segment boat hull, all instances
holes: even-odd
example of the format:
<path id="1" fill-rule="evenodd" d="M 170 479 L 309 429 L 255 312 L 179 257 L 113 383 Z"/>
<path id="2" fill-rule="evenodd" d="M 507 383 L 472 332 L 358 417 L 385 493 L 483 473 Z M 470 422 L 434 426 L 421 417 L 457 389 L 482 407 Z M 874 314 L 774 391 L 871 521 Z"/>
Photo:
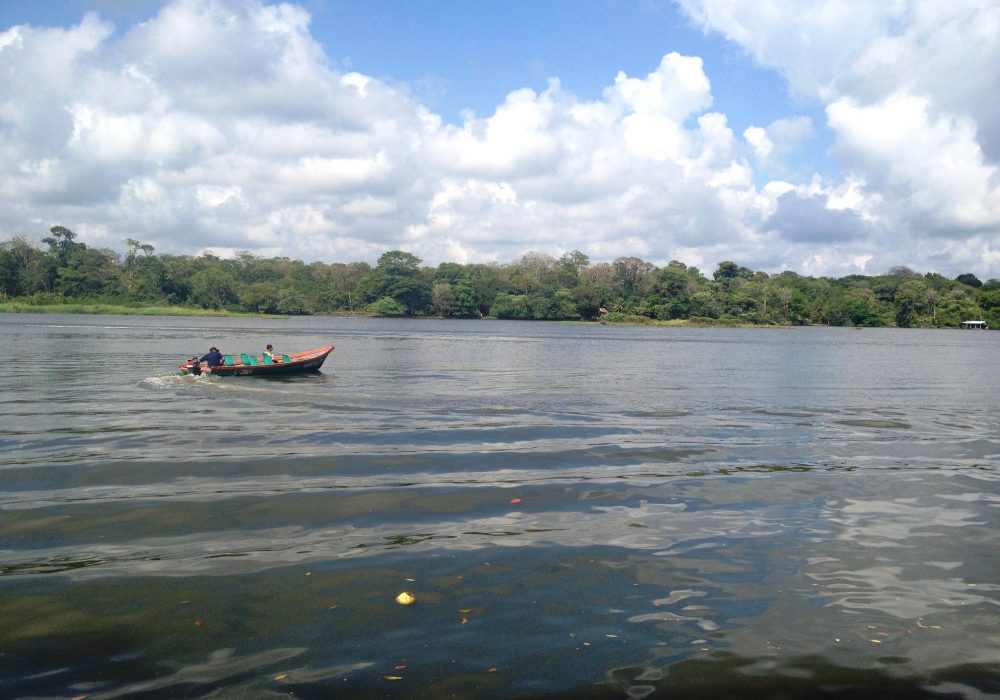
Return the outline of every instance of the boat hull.
<path id="1" fill-rule="evenodd" d="M 200 364 L 200 374 L 213 376 L 228 377 L 260 376 L 271 377 L 314 372 L 318 372 L 335 346 L 325 347 L 290 355 L 288 362 L 276 362 L 272 364 L 238 364 L 218 366 L 209 368 L 204 362 Z M 191 360 L 179 366 L 182 374 L 189 375 L 199 374 Z"/>

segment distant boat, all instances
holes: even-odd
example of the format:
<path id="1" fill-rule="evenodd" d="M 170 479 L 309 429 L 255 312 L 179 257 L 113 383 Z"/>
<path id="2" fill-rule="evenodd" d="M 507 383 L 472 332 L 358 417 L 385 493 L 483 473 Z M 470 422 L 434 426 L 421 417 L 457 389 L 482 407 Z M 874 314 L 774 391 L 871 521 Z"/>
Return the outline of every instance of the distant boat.
<path id="1" fill-rule="evenodd" d="M 285 354 L 273 360 L 268 357 L 260 357 L 243 353 L 239 355 L 224 355 L 224 365 L 210 367 L 204 362 L 200 363 L 193 359 L 180 364 L 181 375 L 241 376 L 275 376 L 318 371 L 335 346 L 331 346 L 290 354 Z"/>
<path id="2" fill-rule="evenodd" d="M 987 330 L 988 326 L 987 322 L 982 320 L 968 320 L 961 323 L 961 328 L 966 329 L 980 329 Z"/>

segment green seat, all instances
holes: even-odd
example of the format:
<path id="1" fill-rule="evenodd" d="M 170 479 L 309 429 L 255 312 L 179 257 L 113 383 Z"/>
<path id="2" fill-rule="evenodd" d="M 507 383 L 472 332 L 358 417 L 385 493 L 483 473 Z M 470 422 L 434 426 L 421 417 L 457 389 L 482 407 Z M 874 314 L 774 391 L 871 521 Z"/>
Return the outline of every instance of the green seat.
<path id="1" fill-rule="evenodd" d="M 259 364 L 256 356 L 250 356 L 249 359 L 249 363 L 251 366 L 255 366 Z"/>
<path id="2" fill-rule="evenodd" d="M 268 355 L 264 355 L 263 360 L 265 365 L 270 365 L 274 364 L 272 357 Z"/>
<path id="3" fill-rule="evenodd" d="M 230 367 L 234 365 L 234 361 L 232 356 L 228 354 L 224 356 L 224 365 Z"/>
<path id="4" fill-rule="evenodd" d="M 241 359 L 243 364 L 246 365 L 250 365 L 251 361 L 249 355 L 246 353 L 241 353 Z"/>
<path id="5" fill-rule="evenodd" d="M 288 363 L 291 362 L 289 355 L 285 354 L 283 356 L 283 361 L 284 363 Z"/>

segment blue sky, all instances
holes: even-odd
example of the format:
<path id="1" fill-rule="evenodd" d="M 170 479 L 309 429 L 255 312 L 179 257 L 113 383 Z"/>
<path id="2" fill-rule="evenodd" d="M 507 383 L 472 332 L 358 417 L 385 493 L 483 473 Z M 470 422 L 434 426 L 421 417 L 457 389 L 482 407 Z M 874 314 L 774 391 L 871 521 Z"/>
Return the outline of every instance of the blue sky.
<path id="1" fill-rule="evenodd" d="M 878 274 L 897 264 L 953 276 L 969 270 L 985 278 L 1000 276 L 1000 120 L 993 96 L 1000 85 L 1000 9 L 987 0 L 902 0 L 892 3 L 778 0 L 435 1 L 235 0 L 3 0 L 0 4 L 0 154 L 0 224 L 4 238 L 16 234 L 37 240 L 55 223 L 74 229 L 86 243 L 121 250 L 124 237 L 140 237 L 161 252 L 280 255 L 306 260 L 373 262 L 385 249 L 405 249 L 432 265 L 442 262 L 510 262 L 530 251 L 553 256 L 579 249 L 596 262 L 632 255 L 659 265 L 674 259 L 711 271 L 723 259 L 773 273 L 788 269 L 815 275 Z"/>
<path id="2" fill-rule="evenodd" d="M 544 90 L 548 78 L 557 75 L 565 87 L 586 100 L 596 99 L 619 69 L 631 75 L 645 74 L 669 51 L 702 56 L 713 83 L 721 88 L 716 98 L 760 121 L 782 117 L 787 108 L 784 82 L 771 71 L 758 69 L 743 53 L 719 37 L 704 34 L 671 3 L 606 2 L 587 0 L 540 2 L 397 2 L 377 0 L 357 3 L 312 3 L 314 32 L 330 49 L 332 58 L 343 65 L 391 80 L 400 80 L 417 87 L 426 81 L 440 84 L 442 94 L 424 93 L 430 105 L 454 121 L 462 109 L 471 108 L 481 115 L 490 113 L 509 91 L 522 87 Z M 767 92 L 768 99 L 746 99 L 758 91 Z"/>
<path id="3" fill-rule="evenodd" d="M 792 100 L 785 80 L 775 71 L 757 66 L 745 51 L 717 34 L 704 32 L 668 0 L 629 1 L 619 0 L 580 0 L 476 2 L 449 1 L 403 2 L 388 0 L 342 3 L 319 0 L 303 4 L 311 11 L 314 35 L 329 49 L 330 58 L 345 69 L 360 70 L 387 81 L 405 84 L 419 99 L 449 121 L 458 124 L 465 109 L 482 116 L 489 115 L 511 90 L 526 87 L 542 91 L 550 77 L 558 77 L 563 87 L 586 100 L 595 100 L 619 70 L 631 75 L 645 75 L 669 51 L 701 57 L 713 88 L 713 107 L 728 115 L 733 128 L 740 131 L 754 124 L 766 124 L 792 113 L 811 116 L 818 128 L 817 137 L 803 149 L 810 166 L 834 173 L 837 166 L 825 156 L 830 143 L 822 128 L 822 105 L 814 99 Z"/>

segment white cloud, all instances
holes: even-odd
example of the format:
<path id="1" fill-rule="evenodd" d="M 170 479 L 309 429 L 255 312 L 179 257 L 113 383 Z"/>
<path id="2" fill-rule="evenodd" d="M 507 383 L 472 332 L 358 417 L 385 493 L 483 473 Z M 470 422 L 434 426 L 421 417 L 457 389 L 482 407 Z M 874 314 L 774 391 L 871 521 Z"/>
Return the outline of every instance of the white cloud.
<path id="1" fill-rule="evenodd" d="M 802 3 L 795 0 L 763 0 L 751 4 L 734 0 L 677 0 L 690 16 L 707 30 L 717 31 L 743 47 L 759 64 L 780 70 L 798 96 L 823 102 L 835 141 L 833 151 L 868 210 L 858 214 L 870 220 L 878 219 L 883 235 L 869 242 L 880 251 L 869 260 L 888 258 L 894 250 L 914 267 L 953 272 L 964 268 L 995 276 L 999 273 L 991 251 L 1000 245 L 1000 110 L 995 96 L 1000 80 L 1000 6 L 993 0 L 890 0 L 886 2 L 836 0 Z M 759 164 L 775 156 L 776 125 L 747 129 L 743 135 Z M 804 125 L 786 124 L 791 143 L 802 137 Z M 956 239 L 944 256 L 937 235 Z"/>
<path id="2" fill-rule="evenodd" d="M 774 151 L 774 144 L 768 135 L 766 130 L 760 127 L 750 126 L 744 132 L 744 138 L 752 146 L 755 156 L 760 160 L 764 160 L 769 159 Z"/>
<path id="3" fill-rule="evenodd" d="M 988 86 L 997 84 L 997 12 L 987 4 L 958 1 L 948 9 L 925 1 L 881 3 L 703 0 L 682 3 L 699 21 L 741 43 L 761 63 L 782 70 L 799 94 L 825 100 L 838 156 L 849 173 L 839 182 L 815 176 L 800 183 L 780 163 L 814 135 L 811 120 L 793 115 L 734 134 L 726 114 L 713 110 L 712 86 L 700 58 L 669 52 L 646 76 L 612 75 L 599 99 L 583 102 L 553 78 L 544 90 L 513 89 L 493 113 L 449 126 L 406 93 L 362 72 L 338 73 L 310 32 L 308 14 L 296 5 L 226 0 L 174 0 L 148 21 L 117 33 L 93 14 L 69 29 L 8 28 L 0 33 L 0 158 L 0 224 L 5 232 L 42 234 L 55 223 L 86 233 L 88 244 L 118 247 L 127 235 L 154 244 L 159 252 L 239 251 L 325 261 L 375 260 L 385 249 L 409 249 L 429 263 L 517 260 L 527 249 L 554 255 L 577 248 L 599 261 L 632 254 L 660 264 L 675 259 L 710 268 L 727 258 L 758 269 L 843 273 L 899 264 L 1000 277 L 996 157 L 988 139 L 999 123 Z M 945 247 L 922 243 L 945 230 L 952 236 Z M 945 81 L 962 64 L 979 73 Z M 759 183 L 762 171 L 782 179 Z"/>
<path id="4" fill-rule="evenodd" d="M 774 160 L 783 158 L 794 152 L 803 143 L 814 135 L 812 121 L 807 117 L 794 117 L 776 120 L 764 128 L 757 126 L 748 127 L 743 134 L 745 140 L 751 146 L 755 160 L 763 164 L 771 164 Z"/>
<path id="5" fill-rule="evenodd" d="M 619 102 L 625 110 L 639 115 L 661 117 L 675 123 L 681 122 L 689 115 L 700 112 L 711 105 L 710 83 L 703 71 L 703 63 L 700 58 L 684 56 L 674 52 L 664 56 L 658 68 L 644 78 L 629 78 L 623 71 L 616 74 L 614 88 L 605 91 L 605 97 L 612 103 Z"/>
<path id="6" fill-rule="evenodd" d="M 926 222 L 935 229 L 975 230 L 1000 227 L 1000 178 L 997 166 L 986 163 L 976 137 L 976 128 L 971 118 L 942 115 L 931 116 L 928 99 L 903 94 L 891 96 L 879 103 L 864 108 L 846 97 L 828 106 L 829 122 L 840 138 L 837 148 L 847 163 L 866 173 L 870 183 L 880 191 L 896 194 L 894 200 L 906 204 L 898 216 Z"/>

